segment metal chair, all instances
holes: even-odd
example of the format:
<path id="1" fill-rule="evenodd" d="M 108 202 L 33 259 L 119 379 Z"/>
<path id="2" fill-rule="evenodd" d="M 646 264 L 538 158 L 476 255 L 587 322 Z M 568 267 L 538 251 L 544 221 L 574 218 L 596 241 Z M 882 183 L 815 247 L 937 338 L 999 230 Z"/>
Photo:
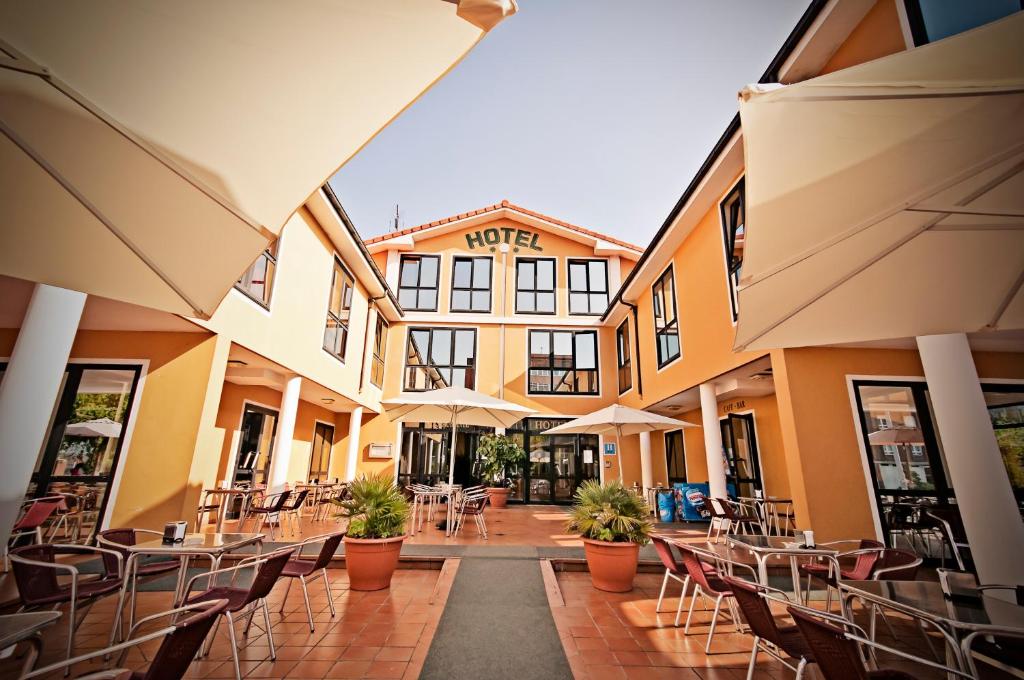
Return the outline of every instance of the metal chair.
<path id="1" fill-rule="evenodd" d="M 954 508 L 946 508 L 932 507 L 922 513 L 926 521 L 930 521 L 931 525 L 941 538 L 944 544 L 948 545 L 951 553 L 957 564 L 957 568 L 961 571 L 967 570 L 963 552 L 969 552 L 970 546 L 958 511 Z M 944 547 L 941 558 L 942 566 L 945 566 L 946 552 Z"/>
<path id="2" fill-rule="evenodd" d="M 486 523 L 484 516 L 485 509 L 489 502 L 489 495 L 485 492 L 479 491 L 475 493 L 464 494 L 461 499 L 458 512 L 456 517 L 453 535 L 457 535 L 463 525 L 466 516 L 472 516 L 476 524 L 478 530 L 478 534 L 483 536 L 484 540 L 488 538 Z"/>
<path id="3" fill-rule="evenodd" d="M 737 625 L 738 618 L 732 608 L 732 602 L 733 594 L 717 569 L 709 571 L 704 568 L 698 552 L 689 546 L 678 544 L 682 560 L 690 578 L 694 583 L 694 591 L 692 596 L 684 629 L 684 634 L 688 635 L 695 604 L 698 596 L 715 598 L 715 606 L 710 625 L 707 642 L 705 648 L 705 653 L 709 654 L 718 618 L 723 601 L 727 601 L 733 623 Z M 678 617 L 675 624 L 678 625 Z"/>
<path id="4" fill-rule="evenodd" d="M 294 533 L 301 535 L 301 511 L 311 490 L 307 488 L 300 491 L 296 494 L 292 494 L 286 503 L 282 506 L 281 515 L 284 519 L 290 518 L 294 523 L 295 529 Z M 282 533 L 284 525 L 282 519 Z"/>
<path id="5" fill-rule="evenodd" d="M 831 609 L 832 590 L 838 587 L 838 580 L 868 580 L 885 548 L 884 544 L 875 540 L 863 539 L 857 542 L 858 547 L 854 550 L 841 552 L 828 562 L 812 562 L 800 564 L 798 568 L 799 573 L 807 576 L 807 587 L 805 593 L 805 603 L 810 596 L 812 579 L 817 578 L 826 584 L 826 611 Z M 840 560 L 855 558 L 854 564 L 848 568 L 842 568 Z M 837 546 L 850 541 L 835 541 L 818 544 L 822 546 Z"/>
<path id="6" fill-rule="evenodd" d="M 63 668 L 67 671 L 72 665 L 92 659 L 101 658 L 120 652 L 117 665 L 122 665 L 125 655 L 130 648 L 152 641 L 161 640 L 160 645 L 146 670 L 133 672 L 123 668 L 110 669 L 79 676 L 78 680 L 101 680 L 115 678 L 126 680 L 181 680 L 216 620 L 229 604 L 226 600 L 212 600 L 169 610 L 143 618 L 131 629 L 128 641 L 40 668 L 24 676 L 23 680 L 45 676 Z M 173 618 L 171 624 L 138 637 L 132 637 L 138 628 L 145 624 L 168 616 Z M 176 621 L 183 613 L 189 616 Z"/>
<path id="7" fill-rule="evenodd" d="M 336 615 L 330 583 L 328 578 L 327 567 L 345 535 L 345 531 L 331 534 L 327 534 L 310 538 L 296 546 L 298 553 L 286 563 L 280 576 L 288 578 L 288 585 L 279 611 L 283 613 L 288 594 L 292 583 L 295 579 L 299 579 L 302 589 L 310 632 L 315 632 L 314 624 L 307 586 L 309 582 L 319 577 L 323 579 L 332 618 Z M 302 559 L 302 551 L 305 546 L 317 543 L 323 543 L 320 551 L 314 560 Z"/>
<path id="8" fill-rule="evenodd" d="M 130 590 L 130 603 L 128 621 L 129 627 L 133 626 L 135 620 L 137 585 L 139 579 L 149 580 L 177 570 L 180 566 L 180 561 L 176 558 L 163 558 L 137 563 L 131 574 L 124 573 L 124 585 L 119 596 L 118 611 L 124 606 L 124 601 Z M 97 543 L 102 547 L 121 554 L 122 564 L 126 564 L 131 553 L 127 548 L 136 544 L 140 535 L 162 538 L 162 533 L 146 529 L 118 528 L 99 532 L 96 537 Z M 109 572 L 116 564 L 109 552 L 102 555 L 105 568 Z M 111 635 L 110 644 L 114 643 L 114 630 Z"/>
<path id="9" fill-rule="evenodd" d="M 40 544 L 44 542 L 42 527 L 60 508 L 65 506 L 65 498 L 61 495 L 56 495 L 22 502 L 22 513 L 13 526 L 10 538 L 4 548 L 4 571 L 9 570 L 8 556 L 11 547 L 15 545 L 21 538 L 29 537 L 31 543 Z"/>
<path id="10" fill-rule="evenodd" d="M 276 494 L 265 495 L 258 502 L 254 499 L 247 510 L 247 514 L 239 523 L 239 530 L 250 517 L 258 519 L 256 527 L 257 531 L 261 530 L 264 524 L 269 525 L 271 541 L 276 540 L 274 532 L 274 521 L 280 522 L 280 514 L 290 495 L 291 491 L 283 491 Z"/>
<path id="11" fill-rule="evenodd" d="M 964 661 L 971 676 L 975 678 L 980 677 L 977 666 L 978 660 L 1009 675 L 1013 675 L 1024 668 L 1024 633 L 1018 629 L 1010 629 L 992 626 L 976 628 L 961 641 L 961 650 Z"/>
<path id="12" fill-rule="evenodd" d="M 690 576 L 683 562 L 677 560 L 672 548 L 672 543 L 662 536 L 651 535 L 652 542 L 659 557 L 666 569 L 656 608 L 656 613 L 660 611 L 670 578 L 682 584 L 682 589 L 676 613 L 674 626 L 678 626 L 682 608 L 690 582 Z M 714 571 L 714 567 L 704 562 L 699 562 L 706 573 Z"/>
<path id="13" fill-rule="evenodd" d="M 723 579 L 730 589 L 754 636 L 754 644 L 748 666 L 747 680 L 752 680 L 758 654 L 763 651 L 796 672 L 796 680 L 800 680 L 807 664 L 815 662 L 815 658 L 805 640 L 796 626 L 779 626 L 764 594 L 770 591 L 783 593 L 772 588 L 723 574 Z M 794 666 L 787 657 L 800 660 Z"/>
<path id="14" fill-rule="evenodd" d="M 720 512 L 726 519 L 730 530 L 734 525 L 742 534 L 754 534 L 754 528 L 756 525 L 759 534 L 766 535 L 763 523 L 755 511 L 742 503 L 728 499 L 718 498 L 713 498 L 712 501 L 717 504 Z"/>
<path id="15" fill-rule="evenodd" d="M 195 530 L 198 534 L 202 532 L 209 515 L 217 516 L 221 511 L 221 501 L 219 496 L 215 496 L 216 502 L 210 502 L 208 494 L 204 493 L 204 496 L 197 508 L 196 513 Z"/>
<path id="16" fill-rule="evenodd" d="M 720 511 L 713 498 L 705 497 L 704 506 L 707 511 L 710 518 L 708 532 L 706 538 L 710 542 L 712 533 L 715 533 L 714 542 L 718 543 L 722 532 L 728 533 L 729 527 L 729 521 L 725 515 Z"/>

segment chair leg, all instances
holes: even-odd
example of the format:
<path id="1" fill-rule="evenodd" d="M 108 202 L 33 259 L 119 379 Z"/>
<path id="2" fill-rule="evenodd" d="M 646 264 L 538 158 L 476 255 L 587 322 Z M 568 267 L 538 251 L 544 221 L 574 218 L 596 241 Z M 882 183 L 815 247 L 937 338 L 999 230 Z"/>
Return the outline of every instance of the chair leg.
<path id="1" fill-rule="evenodd" d="M 276 649 L 273 637 L 272 629 L 268 605 L 264 597 L 261 602 L 261 606 L 263 614 L 270 651 L 270 659 L 276 661 Z"/>
<path id="2" fill-rule="evenodd" d="M 76 602 L 72 599 L 69 603 L 68 630 L 68 638 L 66 648 L 66 659 L 71 659 L 73 656 L 73 645 L 75 633 Z M 64 677 L 68 677 L 70 673 L 70 667 L 66 667 L 64 673 Z"/>
<path id="3" fill-rule="evenodd" d="M 712 618 L 707 642 L 705 648 L 705 654 L 711 654 L 710 650 L 716 625 L 722 602 L 723 596 L 719 595 L 716 600 L 716 604 Z"/>
<path id="4" fill-rule="evenodd" d="M 333 602 L 333 595 L 328 578 L 328 575 L 326 567 L 322 571 L 322 575 L 330 609 L 332 618 L 336 616 L 335 606 Z"/>
<path id="5" fill-rule="evenodd" d="M 807 660 L 805 657 L 801 657 L 796 670 L 795 680 L 801 680 L 802 676 L 807 664 Z"/>
<path id="6" fill-rule="evenodd" d="M 682 609 L 690 579 L 689 573 L 683 580 L 681 592 L 674 621 L 674 626 L 678 627 Z"/>
<path id="7" fill-rule="evenodd" d="M 287 580 L 286 591 L 282 600 L 280 610 L 279 608 L 279 613 L 283 613 L 292 582 L 295 579 L 289 578 Z"/>
<path id="8" fill-rule="evenodd" d="M 242 676 L 241 676 L 236 635 L 234 629 L 234 622 L 232 614 L 229 612 L 225 612 L 227 623 L 233 662 L 236 680 L 241 680 Z"/>
<path id="9" fill-rule="evenodd" d="M 311 609 L 306 582 L 304 576 L 300 576 L 299 578 L 302 589 L 309 627 L 311 633 L 315 632 Z"/>
<path id="10" fill-rule="evenodd" d="M 684 629 L 684 635 L 688 635 L 692 616 L 697 597 L 701 590 L 699 585 L 696 585 L 692 596 Z"/>
<path id="11" fill-rule="evenodd" d="M 748 666 L 746 680 L 752 680 L 759 650 L 760 640 L 759 636 L 754 636 L 754 642 L 750 660 Z"/>
<path id="12" fill-rule="evenodd" d="M 660 612 L 662 604 L 668 583 L 670 571 L 666 568 L 657 604 L 656 605 L 656 613 Z"/>

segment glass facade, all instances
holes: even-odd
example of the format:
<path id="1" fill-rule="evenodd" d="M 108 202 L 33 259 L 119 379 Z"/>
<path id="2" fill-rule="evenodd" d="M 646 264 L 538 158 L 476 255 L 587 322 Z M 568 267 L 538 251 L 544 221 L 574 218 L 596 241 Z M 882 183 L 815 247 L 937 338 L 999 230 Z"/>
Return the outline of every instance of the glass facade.
<path id="1" fill-rule="evenodd" d="M 541 259 L 518 259 L 516 263 L 516 313 L 545 314 L 554 314 L 556 310 L 556 260 L 547 258 Z"/>
<path id="2" fill-rule="evenodd" d="M 323 346 L 325 350 L 340 360 L 344 361 L 348 338 L 349 324 L 354 286 L 353 278 L 344 267 L 339 259 L 335 258 L 331 286 Z"/>
<path id="3" fill-rule="evenodd" d="M 653 286 L 653 307 L 655 326 L 656 353 L 659 368 L 681 356 L 673 268 L 670 266 Z"/>
<path id="4" fill-rule="evenodd" d="M 567 420 L 528 418 L 507 432 L 528 452 L 527 462 L 516 477 L 510 499 L 530 503 L 546 503 L 565 504 L 570 503 L 577 487 L 587 479 L 599 479 L 601 462 L 598 437 L 594 435 L 546 435 L 541 433 Z"/>
<path id="5" fill-rule="evenodd" d="M 406 311 L 437 311 L 440 257 L 431 255 L 402 255 L 400 263 L 398 298 L 400 304 Z"/>
<path id="6" fill-rule="evenodd" d="M 569 288 L 569 313 L 581 315 L 602 315 L 608 305 L 608 275 L 607 262 L 603 260 L 575 260 L 571 259 L 567 261 Z"/>
<path id="7" fill-rule="evenodd" d="M 492 259 L 488 257 L 454 257 L 453 262 L 451 303 L 450 308 L 452 312 L 475 312 L 486 313 L 491 311 Z"/>
<path id="8" fill-rule="evenodd" d="M 405 391 L 423 391 L 452 386 L 474 389 L 476 368 L 476 330 L 457 328 L 410 328 L 408 337 L 404 387 Z"/>
<path id="9" fill-rule="evenodd" d="M 530 394 L 598 394 L 600 389 L 598 380 L 597 331 L 569 331 L 529 330 L 529 367 L 528 390 Z"/>

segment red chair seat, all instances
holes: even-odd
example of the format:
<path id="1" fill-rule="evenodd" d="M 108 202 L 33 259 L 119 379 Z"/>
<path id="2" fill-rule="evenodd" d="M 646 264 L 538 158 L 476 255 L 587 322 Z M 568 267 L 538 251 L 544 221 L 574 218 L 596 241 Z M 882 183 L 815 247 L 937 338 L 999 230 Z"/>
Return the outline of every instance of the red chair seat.
<path id="1" fill-rule="evenodd" d="M 140 577 L 161 574 L 177 570 L 180 566 L 180 562 L 176 560 L 162 560 L 139 564 L 135 573 Z"/>
<path id="2" fill-rule="evenodd" d="M 228 587 L 215 587 L 202 592 L 188 599 L 185 604 L 192 604 L 214 600 L 223 599 L 228 601 L 227 611 L 234 612 L 241 609 L 250 602 L 249 594 L 251 590 L 247 589 Z"/>
<path id="3" fill-rule="evenodd" d="M 115 592 L 121 588 L 121 579 L 101 579 L 90 581 L 80 582 L 76 593 L 79 600 L 96 597 Z M 60 586 L 60 591 L 49 595 L 32 599 L 33 606 L 66 602 L 71 600 L 71 589 L 70 585 Z"/>
<path id="4" fill-rule="evenodd" d="M 307 576 L 316 571 L 317 563 L 315 560 L 300 559 L 291 559 L 285 565 L 282 571 L 282 576 L 291 577 Z"/>

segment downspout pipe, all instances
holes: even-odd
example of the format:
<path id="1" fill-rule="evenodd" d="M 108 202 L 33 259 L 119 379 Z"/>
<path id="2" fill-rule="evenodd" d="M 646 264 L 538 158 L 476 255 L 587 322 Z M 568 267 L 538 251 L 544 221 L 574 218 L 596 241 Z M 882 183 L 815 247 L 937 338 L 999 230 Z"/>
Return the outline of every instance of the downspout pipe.
<path id="1" fill-rule="evenodd" d="M 631 310 L 633 319 L 635 356 L 635 360 L 637 371 L 637 391 L 638 395 L 642 400 L 643 394 L 643 389 L 640 351 L 637 306 L 624 300 L 620 301 Z"/>
<path id="2" fill-rule="evenodd" d="M 362 392 L 365 385 L 365 370 L 367 354 L 373 355 L 369 352 L 370 338 L 370 321 L 371 313 L 375 308 L 378 301 L 384 299 L 386 295 L 368 298 L 368 304 L 364 335 L 364 356 L 360 368 L 359 387 L 359 391 Z"/>

